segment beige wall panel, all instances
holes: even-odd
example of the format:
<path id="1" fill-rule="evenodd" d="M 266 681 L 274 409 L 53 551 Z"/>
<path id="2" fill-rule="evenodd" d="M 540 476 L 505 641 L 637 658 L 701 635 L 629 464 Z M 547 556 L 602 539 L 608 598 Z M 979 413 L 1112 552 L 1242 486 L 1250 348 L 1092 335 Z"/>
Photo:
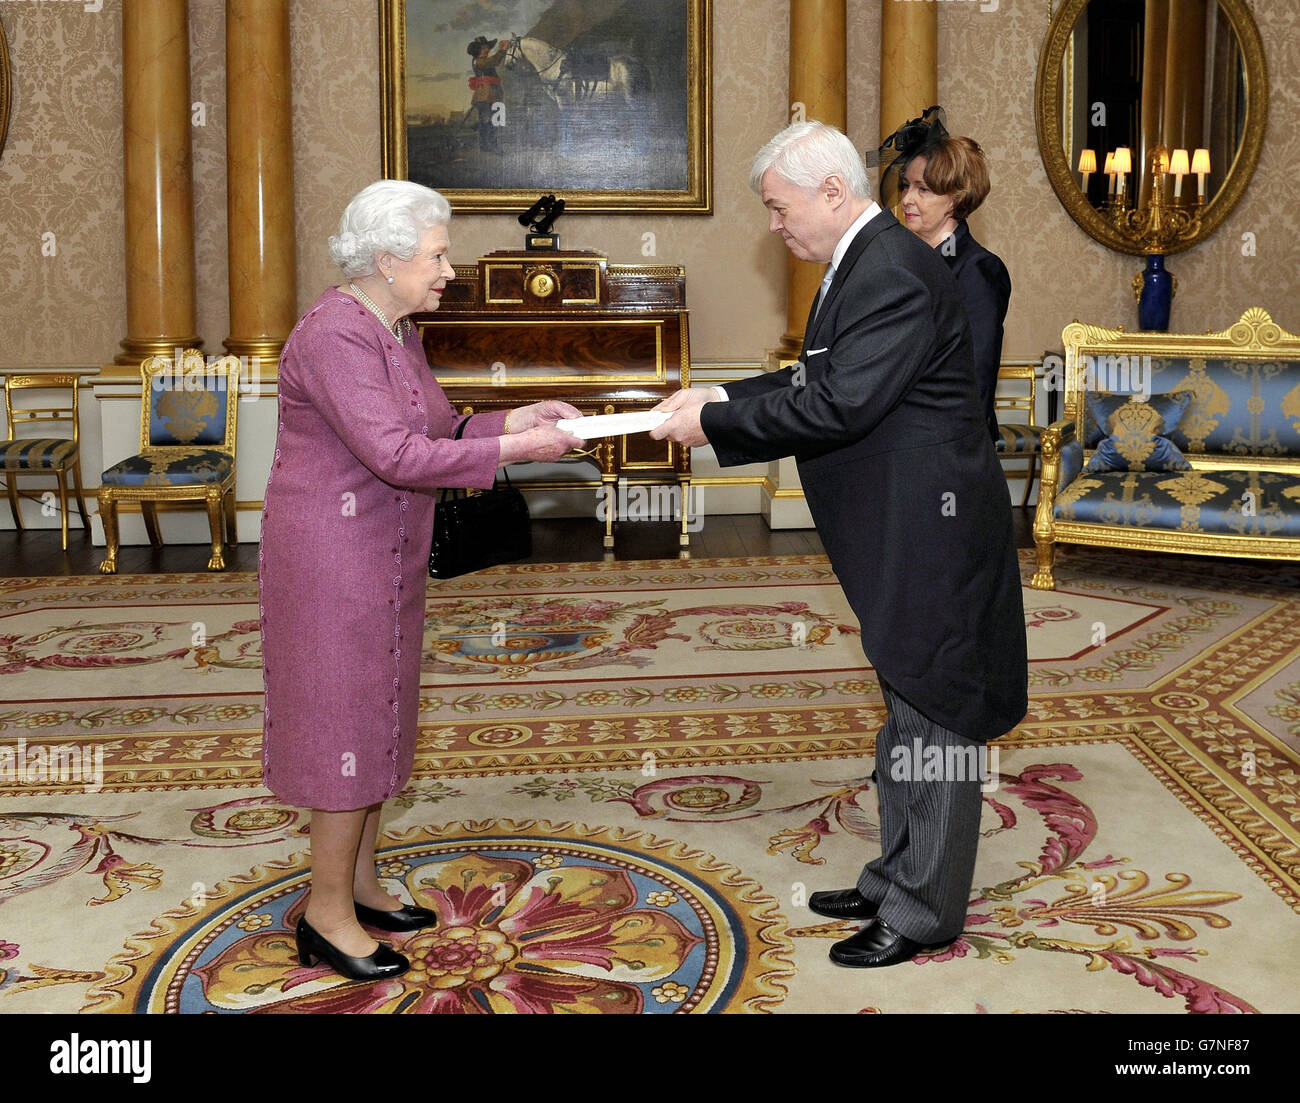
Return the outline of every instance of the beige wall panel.
<path id="1" fill-rule="evenodd" d="M 112 359 L 127 328 L 124 283 L 121 5 L 115 2 L 95 14 L 74 3 L 0 3 L 0 17 L 11 52 L 13 105 L 11 123 L 0 165 L 0 365 L 90 364 Z M 52 233 L 56 256 L 42 256 L 43 234 Z"/>

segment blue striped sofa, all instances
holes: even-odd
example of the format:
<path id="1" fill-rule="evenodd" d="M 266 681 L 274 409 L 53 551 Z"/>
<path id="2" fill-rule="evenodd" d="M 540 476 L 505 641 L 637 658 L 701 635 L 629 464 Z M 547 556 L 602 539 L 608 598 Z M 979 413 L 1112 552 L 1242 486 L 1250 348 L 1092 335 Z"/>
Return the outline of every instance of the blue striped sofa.
<path id="1" fill-rule="evenodd" d="M 1033 588 L 1053 590 L 1055 546 L 1070 543 L 1157 551 L 1258 558 L 1300 559 L 1300 337 L 1282 330 L 1262 308 L 1251 308 L 1229 329 L 1199 335 L 1116 331 L 1075 322 L 1065 328 L 1065 416 L 1043 432 L 1042 480 L 1033 529 L 1037 555 Z"/>

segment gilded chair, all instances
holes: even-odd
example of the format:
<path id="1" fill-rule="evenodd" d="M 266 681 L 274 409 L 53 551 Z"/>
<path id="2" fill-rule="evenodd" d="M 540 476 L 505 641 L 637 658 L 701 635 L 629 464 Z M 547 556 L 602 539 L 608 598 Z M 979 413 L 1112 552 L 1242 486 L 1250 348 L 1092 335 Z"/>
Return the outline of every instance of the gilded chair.
<path id="1" fill-rule="evenodd" d="M 139 452 L 103 471 L 98 497 L 108 552 L 99 569 L 104 574 L 116 573 L 119 542 L 116 506 L 121 502 L 138 502 L 152 546 L 162 545 L 157 516 L 157 502 L 203 501 L 207 509 L 212 546 L 208 570 L 224 570 L 223 545 L 237 545 L 235 490 L 236 429 L 240 360 L 228 356 L 209 364 L 197 350 L 185 350 L 179 367 L 168 357 L 150 357 L 141 363 L 142 389 Z"/>
<path id="2" fill-rule="evenodd" d="M 68 551 L 68 498 L 67 475 L 71 474 L 83 528 L 89 531 L 90 526 L 83 496 L 79 446 L 79 379 L 83 372 L 52 372 L 6 375 L 4 385 L 7 438 L 0 441 L 0 468 L 4 474 L 11 513 L 17 531 L 24 531 L 16 484 L 20 476 L 54 476 L 58 485 L 63 551 Z M 61 426 L 70 422 L 72 436 L 17 436 L 16 426 L 53 424 Z M 15 391 L 29 390 L 61 392 L 37 407 L 14 404 Z"/>
<path id="3" fill-rule="evenodd" d="M 1036 424 L 1036 364 L 1032 361 L 1002 361 L 998 375 L 999 382 L 1006 380 L 1028 383 L 1027 395 L 1022 392 L 1010 395 L 995 395 L 994 408 L 998 421 L 998 438 L 995 443 L 999 460 L 1026 460 L 1024 493 L 1021 505 L 1026 507 L 1040 461 L 1043 427 Z M 1013 420 L 1003 420 L 1003 412 L 1014 412 L 1018 416 Z M 1017 475 L 1023 470 L 1014 466 L 1007 473 Z M 1025 420 L 1020 420 L 1018 414 L 1026 414 Z"/>

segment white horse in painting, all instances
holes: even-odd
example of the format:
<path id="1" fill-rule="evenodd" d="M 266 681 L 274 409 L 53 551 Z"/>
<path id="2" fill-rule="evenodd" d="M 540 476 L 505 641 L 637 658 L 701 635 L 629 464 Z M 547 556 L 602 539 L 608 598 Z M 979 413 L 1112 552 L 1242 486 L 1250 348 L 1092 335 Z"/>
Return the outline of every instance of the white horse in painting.
<path id="1" fill-rule="evenodd" d="M 540 39 L 515 35 L 510 39 L 504 65 L 508 71 L 529 74 L 537 79 L 559 106 L 560 100 L 558 93 L 560 71 L 566 54 Z"/>
<path id="2" fill-rule="evenodd" d="M 648 68 L 643 62 L 628 56 L 611 56 L 594 53 L 567 52 L 537 38 L 516 36 L 511 39 L 504 65 L 509 69 L 517 68 L 521 61 L 527 64 L 559 106 L 576 105 L 583 101 L 590 101 L 600 92 L 604 98 L 616 97 L 629 106 L 638 97 L 650 91 L 652 84 Z"/>

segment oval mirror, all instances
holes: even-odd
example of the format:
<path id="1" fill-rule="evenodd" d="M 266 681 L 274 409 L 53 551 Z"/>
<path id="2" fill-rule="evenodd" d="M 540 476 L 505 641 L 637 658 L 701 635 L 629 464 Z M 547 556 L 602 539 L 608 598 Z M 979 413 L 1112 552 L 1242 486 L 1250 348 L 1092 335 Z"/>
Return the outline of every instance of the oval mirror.
<path id="1" fill-rule="evenodd" d="M 1260 33 L 1244 0 L 1064 0 L 1052 19 L 1040 59 L 1036 87 L 1036 124 L 1040 151 L 1051 185 L 1069 214 L 1094 239 L 1125 254 L 1177 253 L 1204 239 L 1224 220 L 1241 197 L 1255 169 L 1262 146 L 1267 116 L 1267 73 Z M 1151 203 L 1154 162 L 1165 154 L 1164 202 L 1200 216 L 1199 226 L 1159 250 L 1124 227 L 1116 212 L 1116 196 L 1120 188 L 1129 209 Z M 1132 170 L 1123 176 L 1107 171 L 1106 154 L 1127 150 Z M 1198 174 L 1197 150 L 1208 156 L 1208 171 Z M 1186 150 L 1187 166 L 1173 158 L 1174 150 Z"/>

